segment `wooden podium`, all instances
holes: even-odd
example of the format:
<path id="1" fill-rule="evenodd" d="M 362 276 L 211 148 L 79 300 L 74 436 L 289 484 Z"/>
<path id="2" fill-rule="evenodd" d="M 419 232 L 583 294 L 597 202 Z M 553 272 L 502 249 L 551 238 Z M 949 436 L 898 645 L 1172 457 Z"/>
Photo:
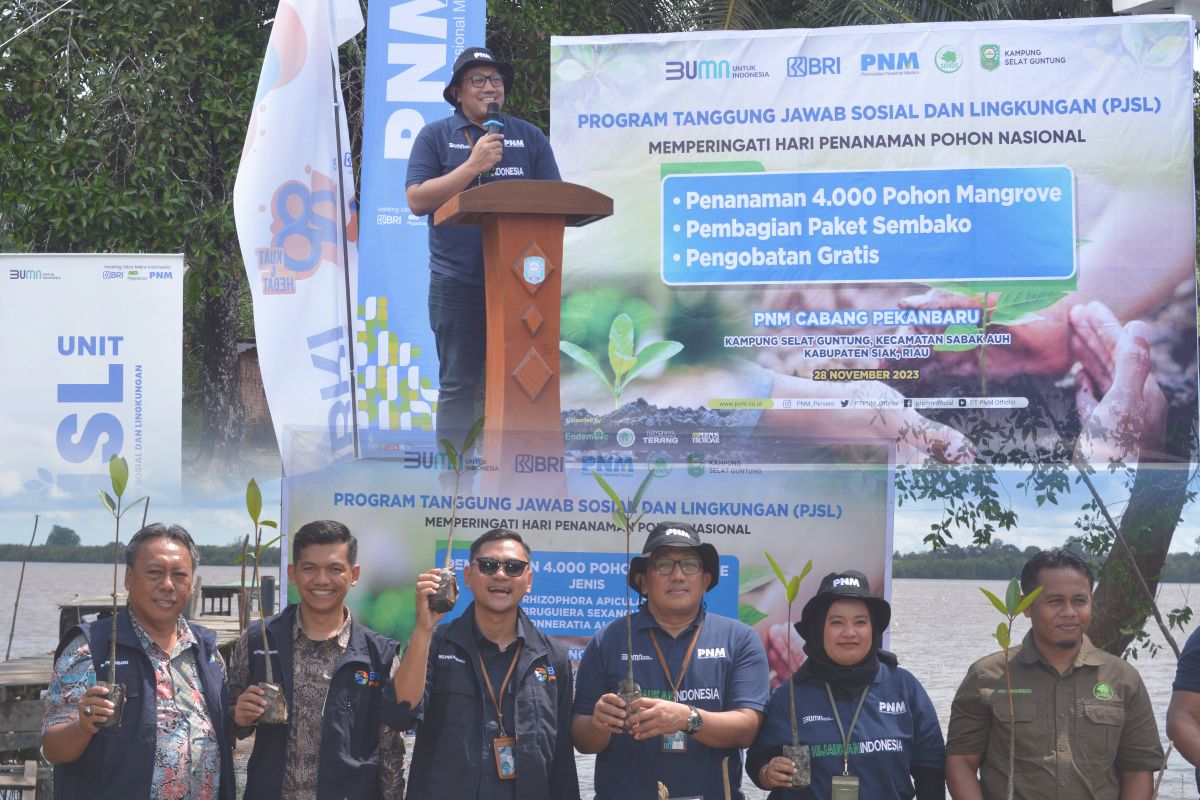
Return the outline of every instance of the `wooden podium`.
<path id="1" fill-rule="evenodd" d="M 566 487 L 560 395 L 560 316 L 564 226 L 580 227 L 613 214 L 613 198 L 579 185 L 555 181 L 507 180 L 489 183 L 460 193 L 435 211 L 434 225 L 478 225 L 482 230 L 487 314 L 486 393 L 483 459 L 486 468 L 479 487 L 487 493 L 562 494 Z"/>

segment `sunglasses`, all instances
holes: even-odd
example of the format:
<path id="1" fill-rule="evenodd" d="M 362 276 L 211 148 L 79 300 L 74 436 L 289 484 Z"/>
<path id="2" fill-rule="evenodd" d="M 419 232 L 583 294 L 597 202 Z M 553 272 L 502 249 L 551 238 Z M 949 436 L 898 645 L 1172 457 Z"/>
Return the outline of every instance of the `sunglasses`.
<path id="1" fill-rule="evenodd" d="M 467 79 L 474 88 L 482 88 L 485 84 L 490 82 L 493 87 L 499 87 L 503 85 L 504 81 L 503 76 L 499 73 L 493 73 L 489 75 L 484 75 L 478 74 L 472 75 Z"/>
<path id="2" fill-rule="evenodd" d="M 515 578 L 523 575 L 529 562 L 517 559 L 506 559 L 502 561 L 491 557 L 479 557 L 473 560 L 479 571 L 485 575 L 494 575 L 502 565 L 507 576 Z"/>
<path id="3" fill-rule="evenodd" d="M 660 576 L 670 576 L 674 571 L 677 564 L 683 575 L 688 576 L 694 575 L 700 572 L 702 567 L 702 560 L 697 557 L 687 557 L 677 560 L 666 557 L 662 557 L 651 560 L 650 565 L 656 574 Z"/>

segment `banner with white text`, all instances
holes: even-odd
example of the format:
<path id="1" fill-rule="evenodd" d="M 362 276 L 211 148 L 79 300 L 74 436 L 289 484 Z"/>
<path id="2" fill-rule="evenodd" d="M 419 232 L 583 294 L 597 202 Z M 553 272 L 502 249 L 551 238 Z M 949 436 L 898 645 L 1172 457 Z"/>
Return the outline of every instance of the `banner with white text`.
<path id="1" fill-rule="evenodd" d="M 639 441 L 675 435 L 678 418 L 698 408 L 747 412 L 749 423 L 808 435 L 894 439 L 899 463 L 1022 463 L 1075 456 L 1102 469 L 1110 463 L 1185 462 L 1192 456 L 1196 415 L 1192 23 L 1188 17 L 1126 17 L 1048 22 L 1005 22 L 630 36 L 556 37 L 552 44 L 552 143 L 564 178 L 612 195 L 616 213 L 609 220 L 568 232 L 562 276 L 563 408 L 612 428 L 611 411 L 641 401 Z M 608 353 L 638 354 L 673 341 L 629 381 Z"/>
<path id="2" fill-rule="evenodd" d="M 98 513 L 97 489 L 112 491 L 107 462 L 114 454 L 125 458 L 129 466 L 128 501 L 148 494 L 168 503 L 179 496 L 181 472 L 183 256 L 147 254 L 39 255 L 0 254 L 0 336 L 12 344 L 5 356 L 5 369 L 9 377 L 1 422 L 6 446 L 0 449 L 0 499 L 4 511 L 47 512 L 48 505 L 64 510 L 81 506 Z"/>

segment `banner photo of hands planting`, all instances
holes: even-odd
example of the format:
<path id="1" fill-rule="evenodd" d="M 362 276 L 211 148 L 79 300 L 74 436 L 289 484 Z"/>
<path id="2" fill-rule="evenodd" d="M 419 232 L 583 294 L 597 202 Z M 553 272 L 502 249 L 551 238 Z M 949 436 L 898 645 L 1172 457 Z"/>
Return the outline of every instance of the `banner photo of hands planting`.
<path id="1" fill-rule="evenodd" d="M 748 408 L 759 425 L 825 437 L 875 436 L 896 442 L 899 463 L 977 463 L 1008 446 L 1035 461 L 1041 448 L 1094 465 L 1187 461 L 1191 427 L 1196 418 L 1195 219 L 1192 170 L 1192 21 L 1182 16 L 1033 23 L 943 24 L 801 31 L 555 38 L 552 48 L 552 142 L 564 177 L 615 197 L 615 214 L 604 223 L 569 232 L 565 247 L 562 338 L 575 366 L 565 362 L 561 402 L 577 416 L 641 416 L 650 434 L 702 406 L 715 415 Z M 675 342 L 627 385 L 607 371 L 606 352 L 647 350 Z"/>

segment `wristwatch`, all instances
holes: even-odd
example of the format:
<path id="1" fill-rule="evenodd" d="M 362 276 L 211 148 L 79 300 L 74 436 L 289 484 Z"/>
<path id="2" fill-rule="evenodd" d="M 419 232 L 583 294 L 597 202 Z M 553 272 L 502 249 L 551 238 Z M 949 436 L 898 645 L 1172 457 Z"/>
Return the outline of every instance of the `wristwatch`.
<path id="1" fill-rule="evenodd" d="M 686 735 L 694 735 L 701 729 L 703 722 L 701 715 L 698 709 L 693 706 L 689 706 L 690 712 L 685 731 Z"/>

